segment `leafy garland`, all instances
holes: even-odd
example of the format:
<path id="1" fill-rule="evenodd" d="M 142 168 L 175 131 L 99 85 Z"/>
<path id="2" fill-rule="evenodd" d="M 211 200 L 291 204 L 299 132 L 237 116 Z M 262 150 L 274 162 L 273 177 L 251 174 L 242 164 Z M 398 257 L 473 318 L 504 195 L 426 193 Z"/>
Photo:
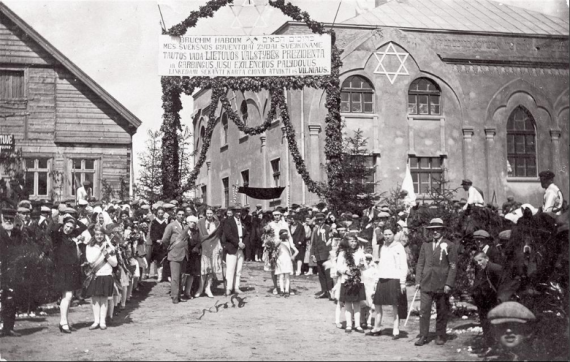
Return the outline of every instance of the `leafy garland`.
<path id="1" fill-rule="evenodd" d="M 361 277 L 361 271 L 359 267 L 355 265 L 353 250 L 350 249 L 350 247 L 344 248 L 344 257 L 349 270 L 350 274 L 345 282 L 345 286 L 348 292 L 353 293 L 357 293 L 362 284 Z"/>
<path id="2" fill-rule="evenodd" d="M 297 21 L 303 21 L 316 34 L 330 33 L 332 42 L 331 55 L 331 74 L 324 76 L 256 77 L 227 78 L 223 77 L 162 77 L 163 99 L 163 153 L 177 158 L 176 131 L 180 128 L 181 92 L 191 95 L 196 88 L 213 90 L 208 123 L 198 161 L 190 174 L 187 184 L 176 189 L 176 185 L 180 184 L 177 160 L 165 157 L 163 161 L 163 190 L 165 195 L 175 197 L 187 190 L 193 188 L 201 167 L 205 161 L 216 121 L 215 112 L 219 100 L 230 118 L 242 132 L 252 136 L 261 133 L 270 128 L 277 106 L 284 124 L 289 147 L 298 171 L 311 192 L 326 197 L 326 189 L 311 179 L 297 146 L 294 129 L 289 118 L 283 89 L 300 90 L 306 87 L 317 89 L 325 89 L 327 114 L 325 132 L 326 136 L 325 151 L 329 190 L 341 182 L 342 124 L 340 113 L 340 91 L 339 71 L 342 64 L 340 57 L 341 52 L 335 45 L 336 36 L 333 30 L 325 30 L 323 23 L 312 20 L 307 12 L 303 12 L 296 6 L 281 0 L 269 0 L 269 5 L 279 9 L 286 15 Z M 266 88 L 271 93 L 271 109 L 267 119 L 260 127 L 247 127 L 231 108 L 226 96 L 227 89 L 258 92 Z M 174 36 L 183 36 L 189 27 L 194 27 L 200 18 L 212 17 L 217 10 L 233 2 L 233 0 L 211 0 L 196 11 L 191 12 L 187 18 L 163 33 Z"/>

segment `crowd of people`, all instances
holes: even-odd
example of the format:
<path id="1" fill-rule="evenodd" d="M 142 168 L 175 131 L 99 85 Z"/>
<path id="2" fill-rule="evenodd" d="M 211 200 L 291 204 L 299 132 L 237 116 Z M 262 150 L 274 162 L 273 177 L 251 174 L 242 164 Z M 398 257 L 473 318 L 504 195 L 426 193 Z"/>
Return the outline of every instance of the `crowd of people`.
<path id="1" fill-rule="evenodd" d="M 294 204 L 290 207 L 265 210 L 259 204 L 254 211 L 247 205 L 233 205 L 226 209 L 209 207 L 196 200 L 179 200 L 161 201 L 151 204 L 145 200 L 101 202 L 91 197 L 88 183 L 78 190 L 75 204 L 44 201 L 34 208 L 29 200 L 19 202 L 16 209 L 3 207 L 0 237 L 2 272 L 2 307 L 3 335 L 18 336 L 13 329 L 16 311 L 12 296 L 18 293 L 17 288 L 11 289 L 8 265 L 21 244 L 41 240 L 42 255 L 51 255 L 55 266 L 53 287 L 59 294 L 60 321 L 59 328 L 63 334 L 75 331 L 68 315 L 72 298 L 91 298 L 94 323 L 88 328 L 105 330 L 137 290 L 141 279 L 154 278 L 171 283 L 170 296 L 174 304 L 205 296 L 213 299 L 216 282 L 223 285 L 224 295 L 242 293 L 240 279 L 244 261 L 263 263 L 264 270 L 270 273 L 273 284 L 271 293 L 287 298 L 294 294 L 291 276 L 317 274 L 321 289 L 314 297 L 335 302 L 335 323 L 347 333 L 355 332 L 373 336 L 382 335 L 383 307 L 387 305 L 393 340 L 400 338 L 400 321 L 407 315 L 406 283 L 412 279 L 420 293 L 420 334 L 415 346 L 427 344 L 432 303 L 437 307 L 435 344 L 444 345 L 450 308 L 449 297 L 454 287 L 457 273 L 458 245 L 444 238 L 445 223 L 439 218 L 433 218 L 427 227 L 428 241 L 422 244 L 417 261 L 410 250 L 407 221 L 411 205 L 405 205 L 399 210 L 380 202 L 358 213 L 330 211 L 324 201 L 311 207 Z M 472 254 L 474 263 L 479 267 L 473 285 L 472 293 L 480 315 L 486 341 L 484 353 L 488 355 L 497 346 L 490 332 L 491 326 L 505 321 L 525 323 L 532 319 L 523 306 L 509 304 L 507 309 L 497 294 L 503 256 L 497 243 L 510 237 L 505 230 L 495 243 L 486 230 L 477 230 L 472 237 L 478 241 L 478 250 Z M 540 174 L 545 193 L 542 211 L 559 215 L 563 206 L 563 196 L 553 182 L 554 173 L 547 171 Z M 457 202 L 459 213 L 469 207 L 485 207 L 482 192 L 465 179 L 462 184 L 468 195 L 467 200 Z M 512 199 L 503 206 L 505 218 L 515 218 L 519 209 Z"/>

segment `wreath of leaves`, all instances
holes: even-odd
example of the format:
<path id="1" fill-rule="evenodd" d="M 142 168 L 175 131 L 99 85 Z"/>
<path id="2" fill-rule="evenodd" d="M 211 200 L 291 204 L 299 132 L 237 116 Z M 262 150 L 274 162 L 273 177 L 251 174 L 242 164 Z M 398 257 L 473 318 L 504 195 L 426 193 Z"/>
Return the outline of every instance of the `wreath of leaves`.
<path id="1" fill-rule="evenodd" d="M 328 189 L 333 188 L 340 182 L 341 174 L 342 136 L 342 123 L 340 115 L 340 91 L 339 71 L 342 64 L 340 57 L 341 52 L 335 44 L 336 37 L 333 30 L 325 30 L 324 25 L 311 19 L 308 13 L 283 0 L 269 0 L 269 5 L 281 10 L 283 14 L 297 21 L 302 21 L 316 34 L 330 34 L 332 43 L 331 52 L 331 74 L 323 76 L 257 77 L 241 77 L 237 78 L 219 77 L 162 77 L 163 103 L 164 110 L 162 131 L 164 132 L 163 143 L 165 154 L 177 155 L 176 131 L 181 128 L 179 112 L 182 108 L 179 95 L 183 92 L 190 96 L 196 88 L 212 90 L 208 122 L 199 156 L 194 169 L 190 174 L 187 184 L 179 187 L 178 170 L 179 162 L 173 158 L 164 158 L 163 163 L 163 191 L 166 196 L 175 197 L 194 187 L 197 176 L 206 159 L 216 121 L 215 113 L 219 101 L 226 113 L 239 130 L 249 135 L 259 134 L 267 130 L 272 124 L 278 108 L 290 150 L 298 172 L 310 191 L 326 198 L 326 186 L 312 180 L 297 145 L 294 128 L 290 120 L 283 90 L 300 90 L 306 87 L 326 90 L 326 106 L 328 113 L 325 120 L 326 125 L 325 132 L 326 138 L 325 147 L 326 167 L 328 178 Z M 231 107 L 226 96 L 228 90 L 259 92 L 264 89 L 269 90 L 271 97 L 271 108 L 267 118 L 262 125 L 255 127 L 248 127 L 237 115 Z M 187 18 L 163 33 L 173 36 L 183 36 L 189 28 L 194 27 L 200 18 L 212 17 L 216 11 L 222 7 L 233 3 L 233 0 L 211 0 L 196 11 L 191 12 Z"/>

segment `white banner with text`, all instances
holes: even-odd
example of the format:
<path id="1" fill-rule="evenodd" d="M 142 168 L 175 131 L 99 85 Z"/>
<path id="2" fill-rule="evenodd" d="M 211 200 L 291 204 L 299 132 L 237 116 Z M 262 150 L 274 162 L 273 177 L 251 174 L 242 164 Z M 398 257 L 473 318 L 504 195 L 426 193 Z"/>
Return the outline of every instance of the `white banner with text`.
<path id="1" fill-rule="evenodd" d="M 160 35 L 159 66 L 159 76 L 205 76 L 214 77 L 218 76 L 233 77 L 262 76 L 296 76 L 329 75 L 331 71 L 331 38 L 329 34 L 312 34 L 308 35 L 272 35 L 250 36 L 189 36 L 175 37 L 167 35 Z"/>

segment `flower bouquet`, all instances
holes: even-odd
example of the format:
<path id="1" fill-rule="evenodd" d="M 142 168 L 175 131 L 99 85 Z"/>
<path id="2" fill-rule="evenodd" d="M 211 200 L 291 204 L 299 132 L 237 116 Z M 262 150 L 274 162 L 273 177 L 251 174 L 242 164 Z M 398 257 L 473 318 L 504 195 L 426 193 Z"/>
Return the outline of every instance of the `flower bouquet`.
<path id="1" fill-rule="evenodd" d="M 277 260 L 279 256 L 279 252 L 280 250 L 279 246 L 280 242 L 276 240 L 275 232 L 272 227 L 266 226 L 264 230 L 262 237 L 264 247 L 264 251 L 263 260 L 265 261 L 265 265 L 264 269 L 267 271 L 274 271 L 276 267 Z"/>

